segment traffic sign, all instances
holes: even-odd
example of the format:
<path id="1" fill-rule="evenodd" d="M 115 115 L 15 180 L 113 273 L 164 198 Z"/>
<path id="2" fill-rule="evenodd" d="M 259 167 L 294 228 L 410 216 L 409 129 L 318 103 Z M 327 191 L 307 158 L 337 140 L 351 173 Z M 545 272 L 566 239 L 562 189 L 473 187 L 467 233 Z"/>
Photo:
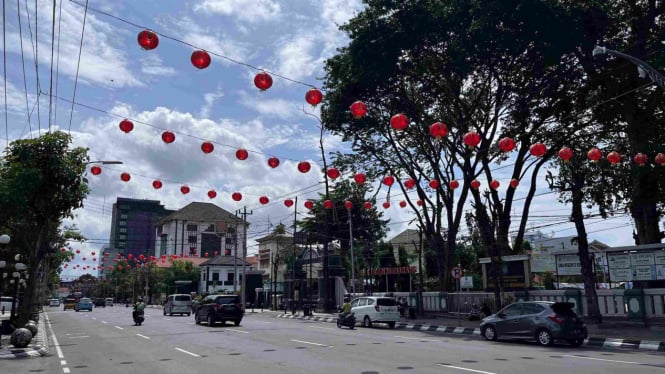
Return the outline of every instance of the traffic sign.
<path id="1" fill-rule="evenodd" d="M 451 274 L 453 278 L 458 279 L 460 279 L 464 274 L 463 270 L 459 267 L 453 267 L 451 270 Z"/>

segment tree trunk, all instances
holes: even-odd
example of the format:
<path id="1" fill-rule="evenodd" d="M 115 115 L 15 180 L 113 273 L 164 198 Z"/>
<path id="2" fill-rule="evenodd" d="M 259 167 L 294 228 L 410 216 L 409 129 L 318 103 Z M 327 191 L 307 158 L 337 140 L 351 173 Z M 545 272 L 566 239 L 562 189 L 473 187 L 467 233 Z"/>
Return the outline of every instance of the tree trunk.
<path id="1" fill-rule="evenodd" d="M 584 175 L 577 173 L 573 173 L 572 200 L 572 218 L 576 228 L 577 233 L 578 255 L 580 259 L 581 271 L 583 278 L 586 300 L 588 315 L 589 319 L 602 324 L 602 316 L 600 312 L 597 295 L 595 273 L 593 267 L 593 260 L 589 253 L 589 248 L 582 207 L 584 196 L 583 188 L 584 184 Z"/>

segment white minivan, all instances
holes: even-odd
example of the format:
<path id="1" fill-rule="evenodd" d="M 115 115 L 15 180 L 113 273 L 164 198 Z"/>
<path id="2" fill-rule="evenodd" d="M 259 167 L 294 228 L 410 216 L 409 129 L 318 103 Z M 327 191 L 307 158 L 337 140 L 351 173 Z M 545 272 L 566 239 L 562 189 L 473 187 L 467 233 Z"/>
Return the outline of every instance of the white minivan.
<path id="1" fill-rule="evenodd" d="M 163 307 L 163 315 L 170 315 L 177 314 L 190 316 L 192 312 L 192 298 L 190 294 L 174 294 L 168 296 L 166 301 Z"/>
<path id="2" fill-rule="evenodd" d="M 352 311 L 358 320 L 361 320 L 364 327 L 371 327 L 373 323 L 386 323 L 390 328 L 394 328 L 400 317 L 397 301 L 391 297 L 365 296 L 354 299 L 351 303 Z"/>

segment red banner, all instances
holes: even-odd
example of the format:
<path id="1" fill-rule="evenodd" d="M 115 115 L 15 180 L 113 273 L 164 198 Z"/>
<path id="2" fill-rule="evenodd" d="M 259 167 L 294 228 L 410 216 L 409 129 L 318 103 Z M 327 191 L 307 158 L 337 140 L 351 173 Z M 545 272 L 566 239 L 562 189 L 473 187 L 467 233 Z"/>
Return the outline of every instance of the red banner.
<path id="1" fill-rule="evenodd" d="M 406 267 L 401 267 L 379 268 L 365 269 L 361 272 L 363 276 L 369 275 L 373 276 L 382 275 L 388 275 L 405 274 L 416 273 L 417 271 L 415 266 L 410 266 Z"/>

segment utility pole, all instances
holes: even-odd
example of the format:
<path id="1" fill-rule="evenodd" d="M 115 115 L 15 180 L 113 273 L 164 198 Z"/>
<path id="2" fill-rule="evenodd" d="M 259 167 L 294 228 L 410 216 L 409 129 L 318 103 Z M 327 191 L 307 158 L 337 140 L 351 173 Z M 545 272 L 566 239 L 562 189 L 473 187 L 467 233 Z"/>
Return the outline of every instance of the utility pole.
<path id="1" fill-rule="evenodd" d="M 233 293 L 236 294 L 237 292 L 237 262 L 235 259 L 239 258 L 238 257 L 238 223 L 238 215 L 239 211 L 236 211 L 235 239 L 234 240 L 235 242 L 234 247 L 234 268 Z"/>
<path id="2" fill-rule="evenodd" d="M 347 207 L 348 212 L 349 230 L 349 246 L 351 258 L 351 284 L 352 294 L 355 294 L 355 264 L 354 255 L 353 242 L 352 219 L 352 206 L 350 203 Z"/>
<path id="3" fill-rule="evenodd" d="M 291 292 L 291 298 L 293 305 L 293 315 L 297 307 L 296 292 L 295 293 L 296 273 L 296 244 L 297 222 L 297 208 L 298 204 L 297 200 L 297 196 L 295 197 L 294 212 L 294 221 L 293 247 L 293 252 L 292 267 Z"/>
<path id="4" fill-rule="evenodd" d="M 243 237 L 243 250 L 242 263 L 241 298 L 243 311 L 245 309 L 246 301 L 246 268 L 247 246 L 247 230 L 246 228 L 247 224 L 246 219 L 247 215 L 252 215 L 252 210 L 248 213 L 245 205 L 242 212 L 236 211 L 236 214 L 242 215 Z M 236 256 L 234 259 L 234 264 L 238 261 Z"/>

